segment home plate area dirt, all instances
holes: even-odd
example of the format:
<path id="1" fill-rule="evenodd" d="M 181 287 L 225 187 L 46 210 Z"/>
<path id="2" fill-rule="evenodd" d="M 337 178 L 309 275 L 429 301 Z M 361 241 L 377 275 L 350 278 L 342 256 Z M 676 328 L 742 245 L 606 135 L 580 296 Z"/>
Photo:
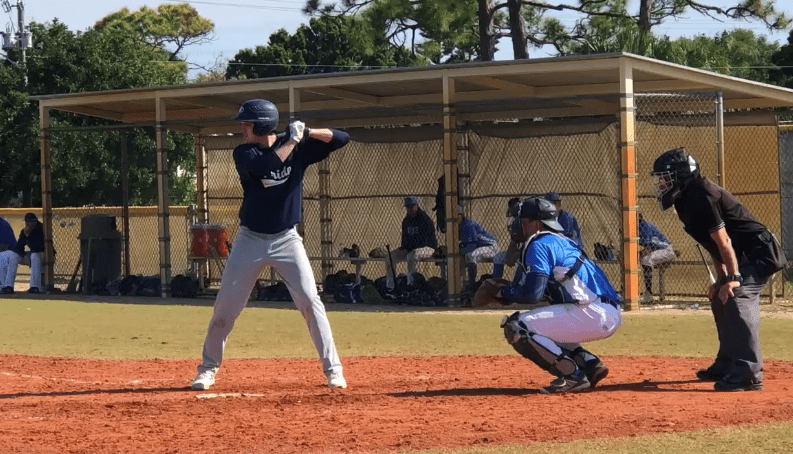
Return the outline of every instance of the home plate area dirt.
<path id="1" fill-rule="evenodd" d="M 316 359 L 232 359 L 225 361 L 212 390 L 197 392 L 188 389 L 197 361 L 110 361 L 7 355 L 0 355 L 0 444 L 3 452 L 56 453 L 207 453 L 232 452 L 315 453 L 356 452 L 441 448 L 602 438 L 688 430 L 793 419 L 793 363 L 778 361 L 766 361 L 764 391 L 719 393 L 712 390 L 712 384 L 693 380 L 696 369 L 709 365 L 707 359 L 648 357 L 603 357 L 612 372 L 595 390 L 565 395 L 543 395 L 537 391 L 553 378 L 519 356 L 410 357 L 359 357 L 343 359 L 349 389 L 329 391 Z"/>

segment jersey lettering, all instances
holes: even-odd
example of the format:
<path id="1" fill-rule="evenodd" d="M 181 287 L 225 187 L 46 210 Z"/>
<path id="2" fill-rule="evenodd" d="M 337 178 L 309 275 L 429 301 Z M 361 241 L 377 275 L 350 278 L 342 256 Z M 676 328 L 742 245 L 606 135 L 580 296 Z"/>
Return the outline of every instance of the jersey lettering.
<path id="1" fill-rule="evenodd" d="M 262 184 L 266 188 L 278 185 L 285 183 L 288 179 L 291 173 L 291 166 L 277 171 L 270 171 L 271 178 L 265 178 L 261 180 Z"/>
<path id="2" fill-rule="evenodd" d="M 420 228 L 416 226 L 408 226 L 406 229 L 406 233 L 409 235 L 418 235 L 420 232 Z"/>

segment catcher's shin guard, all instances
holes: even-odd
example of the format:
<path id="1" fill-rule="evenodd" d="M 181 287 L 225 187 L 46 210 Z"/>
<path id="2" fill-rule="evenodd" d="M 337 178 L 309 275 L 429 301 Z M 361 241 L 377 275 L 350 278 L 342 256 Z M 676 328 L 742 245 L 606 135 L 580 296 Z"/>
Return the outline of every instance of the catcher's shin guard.
<path id="1" fill-rule="evenodd" d="M 569 356 L 568 352 L 548 338 L 529 331 L 525 324 L 519 320 L 520 312 L 516 312 L 502 320 L 501 326 L 504 330 L 505 337 L 512 347 L 522 356 L 530 360 L 546 371 L 557 376 L 568 376 L 577 370 L 576 362 Z"/>

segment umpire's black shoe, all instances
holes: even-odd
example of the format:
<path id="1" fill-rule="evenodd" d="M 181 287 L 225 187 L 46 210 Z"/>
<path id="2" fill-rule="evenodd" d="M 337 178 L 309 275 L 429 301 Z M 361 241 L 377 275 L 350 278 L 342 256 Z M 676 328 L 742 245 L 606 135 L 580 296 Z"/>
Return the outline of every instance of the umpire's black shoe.
<path id="1" fill-rule="evenodd" d="M 713 365 L 705 369 L 701 369 L 696 372 L 696 375 L 699 380 L 712 382 L 716 382 L 721 380 L 725 378 L 726 374 L 721 368 L 715 365 Z"/>
<path id="2" fill-rule="evenodd" d="M 737 377 L 726 376 L 714 384 L 714 390 L 719 391 L 753 391 L 762 390 L 763 386 L 762 381 L 754 378 L 749 379 Z"/>
<path id="3" fill-rule="evenodd" d="M 13 294 L 15 293 L 14 288 L 10 286 L 7 286 L 0 289 L 0 294 Z"/>

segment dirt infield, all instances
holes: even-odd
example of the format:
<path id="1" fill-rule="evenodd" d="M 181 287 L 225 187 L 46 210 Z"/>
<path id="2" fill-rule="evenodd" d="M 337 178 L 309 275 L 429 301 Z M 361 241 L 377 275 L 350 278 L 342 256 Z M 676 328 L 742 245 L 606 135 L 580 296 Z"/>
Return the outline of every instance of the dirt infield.
<path id="1" fill-rule="evenodd" d="M 344 358 L 345 371 L 350 387 L 346 390 L 328 391 L 316 360 L 296 359 L 226 360 L 215 387 L 207 392 L 191 392 L 187 386 L 195 371 L 196 361 L 108 361 L 0 355 L 0 442 L 3 452 L 58 453 L 162 452 L 175 453 L 243 452 L 310 453 L 379 451 L 614 437 L 793 419 L 793 363 L 774 361 L 766 362 L 765 387 L 761 392 L 716 393 L 710 384 L 691 380 L 696 369 L 709 364 L 704 359 L 636 358 L 616 357 L 604 358 L 612 371 L 595 391 L 559 396 L 540 395 L 537 390 L 551 379 L 531 363 L 516 356 L 397 358 Z"/>

